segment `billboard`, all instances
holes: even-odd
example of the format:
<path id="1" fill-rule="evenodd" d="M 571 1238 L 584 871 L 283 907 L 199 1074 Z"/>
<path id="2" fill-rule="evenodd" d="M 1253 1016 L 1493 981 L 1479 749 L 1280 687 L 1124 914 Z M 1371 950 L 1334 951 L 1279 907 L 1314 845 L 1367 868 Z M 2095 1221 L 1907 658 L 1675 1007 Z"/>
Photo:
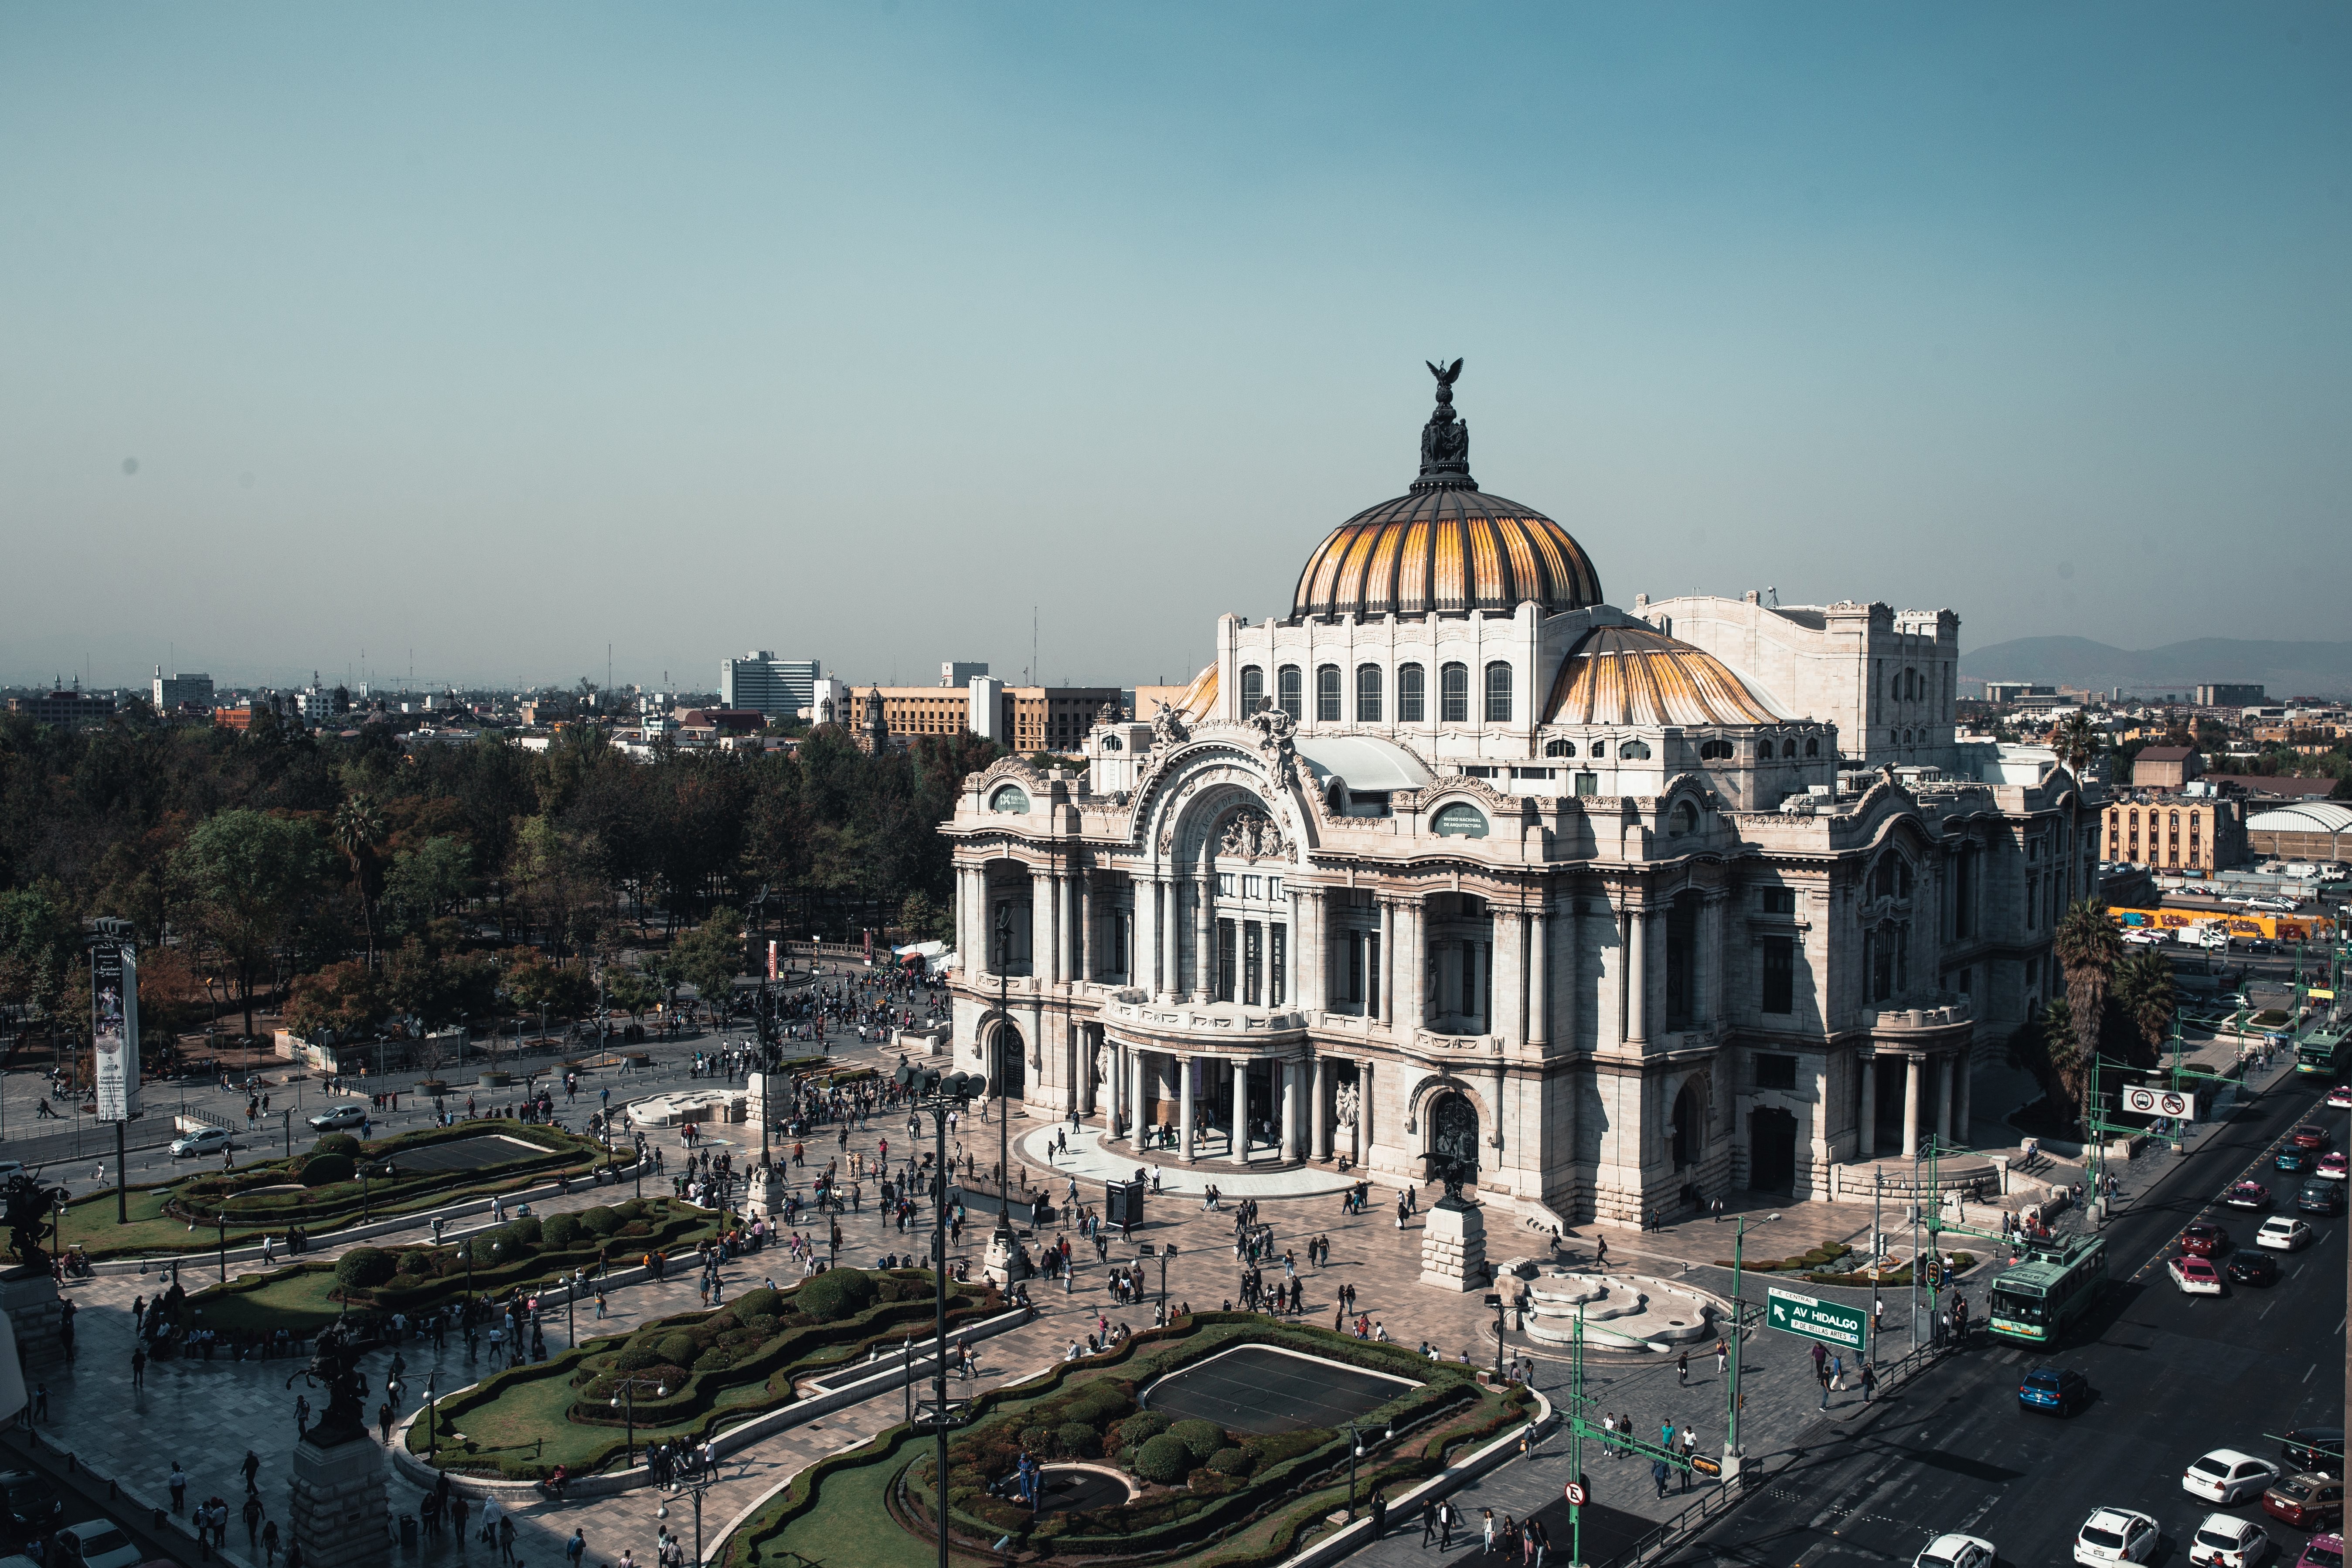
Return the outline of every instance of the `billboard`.
<path id="1" fill-rule="evenodd" d="M 2247 912 L 2240 913 L 2200 908 L 2168 907 L 2157 909 L 2109 909 L 2112 921 L 2123 928 L 2181 931 L 2210 925 L 2220 925 L 2229 935 L 2242 939 L 2260 938 L 2283 941 L 2325 941 L 2334 934 L 2335 922 L 2330 917 Z"/>
<path id="2" fill-rule="evenodd" d="M 136 950 L 129 944 L 101 940 L 91 951 L 92 1036 L 97 1114 L 101 1121 L 125 1121 L 139 1112 L 140 1071 L 138 1052 Z"/>

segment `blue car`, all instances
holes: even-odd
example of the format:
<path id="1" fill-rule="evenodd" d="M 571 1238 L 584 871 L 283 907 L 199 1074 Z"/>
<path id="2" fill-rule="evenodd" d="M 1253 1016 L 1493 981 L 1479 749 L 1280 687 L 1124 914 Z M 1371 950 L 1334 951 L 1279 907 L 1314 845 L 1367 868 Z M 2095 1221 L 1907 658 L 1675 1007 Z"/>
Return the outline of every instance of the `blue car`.
<path id="1" fill-rule="evenodd" d="M 2088 1403 L 2092 1393 L 2084 1375 L 2074 1370 L 2044 1365 L 2029 1371 L 2021 1383 L 2018 1394 L 2021 1410 L 2029 1413 L 2046 1413 L 2065 1416 Z"/>
<path id="2" fill-rule="evenodd" d="M 2315 1158 L 2311 1151 L 2290 1144 L 2281 1149 L 2274 1157 L 2274 1169 L 2282 1173 L 2307 1173 L 2314 1168 Z"/>

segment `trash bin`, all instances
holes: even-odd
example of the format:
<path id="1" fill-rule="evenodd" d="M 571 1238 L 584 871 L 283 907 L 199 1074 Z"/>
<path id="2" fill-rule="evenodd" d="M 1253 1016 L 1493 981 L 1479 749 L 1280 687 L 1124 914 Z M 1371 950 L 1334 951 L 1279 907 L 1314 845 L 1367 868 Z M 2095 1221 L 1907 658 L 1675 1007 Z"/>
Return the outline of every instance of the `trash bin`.
<path id="1" fill-rule="evenodd" d="M 413 1550 L 417 1547 L 419 1536 L 419 1527 L 416 1516 L 410 1514 L 402 1514 L 398 1521 L 400 1545 L 404 1550 Z"/>

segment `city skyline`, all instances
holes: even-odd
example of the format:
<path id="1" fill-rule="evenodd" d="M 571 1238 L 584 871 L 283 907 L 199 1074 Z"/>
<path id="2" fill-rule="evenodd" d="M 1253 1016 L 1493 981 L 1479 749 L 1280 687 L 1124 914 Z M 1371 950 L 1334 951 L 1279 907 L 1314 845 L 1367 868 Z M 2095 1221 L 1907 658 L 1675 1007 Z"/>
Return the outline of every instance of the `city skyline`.
<path id="1" fill-rule="evenodd" d="M 2346 235 L 2344 17 L 2321 7 L 1893 16 L 1846 6 L 1693 16 L 1504 9 L 1435 26 L 1415 10 L 1141 13 L 898 11 L 353 13 L 17 12 L 0 24 L 0 163 L 14 191 L 0 274 L 21 300 L 0 416 L 5 515 L 20 579 L 79 590 L 19 597 L 0 642 L 0 681 L 142 685 L 158 662 L 247 683 L 389 677 L 423 685 L 601 681 L 709 686 L 729 653 L 772 646 L 866 679 L 919 680 L 949 657 L 1020 671 L 1051 681 L 1182 679 L 1209 660 L 1208 616 L 1279 615 L 1317 538 L 1409 480 L 1431 356 L 1458 354 L 1479 481 L 1558 518 L 1591 552 L 1608 598 L 1773 588 L 1792 604 L 1856 596 L 1959 613 L 1963 647 L 2062 632 L 2140 647 L 2181 635 L 2149 613 L 2193 580 L 2206 620 L 2326 624 L 2328 564 L 2342 558 L 2345 306 L 2332 276 Z"/>

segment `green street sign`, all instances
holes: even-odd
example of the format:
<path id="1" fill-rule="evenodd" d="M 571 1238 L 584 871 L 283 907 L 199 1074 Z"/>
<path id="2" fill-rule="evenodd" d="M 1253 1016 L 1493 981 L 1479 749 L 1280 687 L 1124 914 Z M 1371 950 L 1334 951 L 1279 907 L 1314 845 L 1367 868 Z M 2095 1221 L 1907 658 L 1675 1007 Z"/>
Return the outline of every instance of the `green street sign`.
<path id="1" fill-rule="evenodd" d="M 1865 1346 L 1867 1314 L 1864 1309 L 1824 1300 L 1776 1287 L 1767 1287 L 1766 1327 L 1857 1352 Z"/>

